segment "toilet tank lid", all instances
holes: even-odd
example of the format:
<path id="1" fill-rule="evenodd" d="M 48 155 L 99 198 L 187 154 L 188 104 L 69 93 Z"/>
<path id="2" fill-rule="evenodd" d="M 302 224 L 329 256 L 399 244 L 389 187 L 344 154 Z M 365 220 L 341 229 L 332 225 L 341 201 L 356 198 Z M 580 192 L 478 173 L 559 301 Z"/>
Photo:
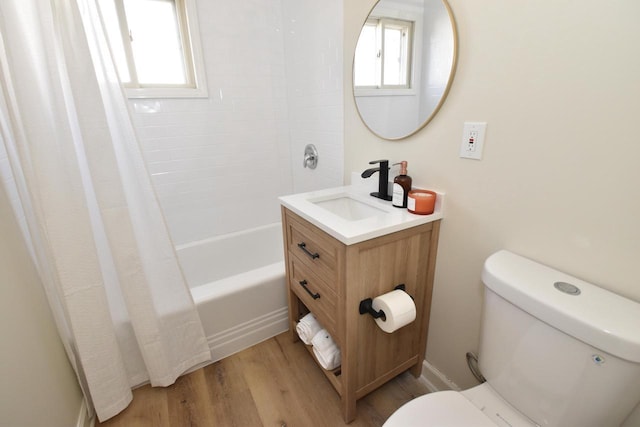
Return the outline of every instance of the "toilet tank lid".
<path id="1" fill-rule="evenodd" d="M 493 254 L 486 260 L 482 273 L 482 280 L 488 288 L 516 306 L 542 321 L 590 345 L 620 358 L 633 362 L 640 363 L 640 304 L 594 285 L 526 258 L 505 250 L 501 250 Z M 579 295 L 568 294 L 560 291 L 553 285 L 557 282 L 572 284 L 580 289 Z"/>

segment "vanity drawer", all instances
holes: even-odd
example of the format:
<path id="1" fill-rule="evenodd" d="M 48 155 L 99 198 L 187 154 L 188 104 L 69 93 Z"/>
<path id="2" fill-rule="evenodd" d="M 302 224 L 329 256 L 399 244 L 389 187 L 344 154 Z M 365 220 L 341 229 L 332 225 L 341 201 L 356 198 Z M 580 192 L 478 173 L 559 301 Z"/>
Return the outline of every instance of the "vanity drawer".
<path id="1" fill-rule="evenodd" d="M 333 337 L 337 338 L 336 330 L 337 332 L 336 323 L 337 311 L 336 307 L 337 299 L 336 295 L 332 289 L 328 287 L 326 283 L 310 270 L 305 264 L 300 262 L 293 257 L 290 266 L 291 278 L 289 283 L 290 289 L 315 316 L 324 328 L 328 330 Z"/>
<path id="2" fill-rule="evenodd" d="M 325 279 L 328 284 L 337 292 L 336 281 L 337 283 L 337 262 L 341 245 L 340 243 L 319 229 L 298 217 L 294 214 L 287 212 L 287 248 L 289 252 L 301 260 L 316 274 Z"/>

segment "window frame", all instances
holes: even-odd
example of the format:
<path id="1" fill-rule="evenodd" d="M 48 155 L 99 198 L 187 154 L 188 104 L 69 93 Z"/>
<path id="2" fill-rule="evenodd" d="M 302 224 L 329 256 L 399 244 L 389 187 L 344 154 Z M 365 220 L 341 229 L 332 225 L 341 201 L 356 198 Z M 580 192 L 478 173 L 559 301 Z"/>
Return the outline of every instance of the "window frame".
<path id="1" fill-rule="evenodd" d="M 378 51 L 375 76 L 378 81 L 376 85 L 356 85 L 354 80 L 354 88 L 357 96 L 392 94 L 411 94 L 414 90 L 413 82 L 414 78 L 413 66 L 415 53 L 414 46 L 415 29 L 416 23 L 410 20 L 385 16 L 378 17 L 370 16 L 364 25 L 376 26 L 376 42 Z M 406 84 L 396 85 L 384 84 L 385 74 L 385 28 L 389 26 L 394 27 L 402 27 L 406 29 L 408 35 L 406 49 L 406 59 L 404 63 Z"/>
<path id="2" fill-rule="evenodd" d="M 118 17 L 118 23 L 131 83 L 123 83 L 124 90 L 128 98 L 184 98 L 207 97 L 208 93 L 205 76 L 205 70 L 195 3 L 195 0 L 171 0 L 174 4 L 179 32 L 183 51 L 183 63 L 186 75 L 187 84 L 183 85 L 164 84 L 142 85 L 137 81 L 136 69 L 123 0 L 112 0 Z"/>

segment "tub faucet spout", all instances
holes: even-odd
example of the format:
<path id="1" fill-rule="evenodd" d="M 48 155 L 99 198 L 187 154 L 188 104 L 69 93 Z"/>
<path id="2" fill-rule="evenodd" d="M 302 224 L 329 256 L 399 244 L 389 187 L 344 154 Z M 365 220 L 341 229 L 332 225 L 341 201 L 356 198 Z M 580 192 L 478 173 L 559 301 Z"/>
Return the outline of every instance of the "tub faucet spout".
<path id="1" fill-rule="evenodd" d="M 372 176 L 374 172 L 379 172 L 378 192 L 373 192 L 369 194 L 372 196 L 378 198 L 389 201 L 393 199 L 388 192 L 388 182 L 389 160 L 376 160 L 374 161 L 370 161 L 369 164 L 380 164 L 380 166 L 376 168 L 369 168 L 362 172 L 361 177 L 364 178 L 368 178 Z"/>

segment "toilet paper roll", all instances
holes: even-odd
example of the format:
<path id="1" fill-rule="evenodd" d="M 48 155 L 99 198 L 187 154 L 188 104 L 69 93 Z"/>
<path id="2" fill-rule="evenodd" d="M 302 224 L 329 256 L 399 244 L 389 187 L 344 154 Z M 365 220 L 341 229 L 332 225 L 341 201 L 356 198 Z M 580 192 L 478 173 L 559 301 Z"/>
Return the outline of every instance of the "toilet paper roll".
<path id="1" fill-rule="evenodd" d="M 385 313 L 385 321 L 381 318 L 376 319 L 377 326 L 385 332 L 391 333 L 408 324 L 414 321 L 416 317 L 416 308 L 412 298 L 404 291 L 399 290 L 395 290 L 374 298 L 372 302 L 372 306 L 376 311 L 381 310 Z"/>

